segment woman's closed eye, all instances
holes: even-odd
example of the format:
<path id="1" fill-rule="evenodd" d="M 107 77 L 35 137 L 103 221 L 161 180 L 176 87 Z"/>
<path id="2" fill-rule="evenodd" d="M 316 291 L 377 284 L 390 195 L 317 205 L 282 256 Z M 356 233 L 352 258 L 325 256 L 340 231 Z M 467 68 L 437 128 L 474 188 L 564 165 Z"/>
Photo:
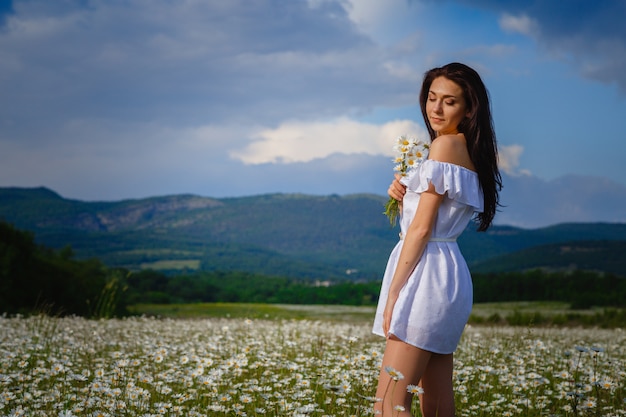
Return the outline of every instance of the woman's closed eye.
<path id="1" fill-rule="evenodd" d="M 450 100 L 444 100 L 443 103 L 450 106 L 457 104 L 455 100 L 452 100 L 448 99 Z M 428 99 L 429 102 L 434 102 L 438 101 L 437 97 L 431 96 Z"/>

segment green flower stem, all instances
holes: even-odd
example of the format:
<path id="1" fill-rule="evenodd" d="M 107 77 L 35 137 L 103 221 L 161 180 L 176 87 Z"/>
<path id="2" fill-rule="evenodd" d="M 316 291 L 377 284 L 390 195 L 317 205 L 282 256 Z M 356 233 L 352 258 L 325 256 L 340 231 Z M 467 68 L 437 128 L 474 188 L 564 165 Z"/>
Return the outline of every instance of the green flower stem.
<path id="1" fill-rule="evenodd" d="M 390 197 L 390 198 L 385 205 L 385 209 L 384 213 L 388 218 L 390 222 L 391 227 L 395 227 L 397 223 L 397 219 L 399 216 L 399 201 L 395 199 Z"/>

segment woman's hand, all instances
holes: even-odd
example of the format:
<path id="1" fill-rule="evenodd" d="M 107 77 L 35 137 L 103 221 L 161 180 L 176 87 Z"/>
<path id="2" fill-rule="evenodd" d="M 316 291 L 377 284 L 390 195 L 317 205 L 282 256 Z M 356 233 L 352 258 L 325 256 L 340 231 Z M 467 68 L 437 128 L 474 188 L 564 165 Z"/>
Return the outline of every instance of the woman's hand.
<path id="1" fill-rule="evenodd" d="M 388 195 L 392 198 L 401 202 L 406 192 L 406 186 L 400 183 L 401 176 L 399 174 L 395 174 L 395 177 L 393 181 L 390 185 L 388 189 Z"/>
<path id="2" fill-rule="evenodd" d="M 393 311 L 397 297 L 393 297 L 390 295 L 387 300 L 387 302 L 383 314 L 383 321 L 382 326 L 385 337 L 389 337 L 389 332 Z"/>

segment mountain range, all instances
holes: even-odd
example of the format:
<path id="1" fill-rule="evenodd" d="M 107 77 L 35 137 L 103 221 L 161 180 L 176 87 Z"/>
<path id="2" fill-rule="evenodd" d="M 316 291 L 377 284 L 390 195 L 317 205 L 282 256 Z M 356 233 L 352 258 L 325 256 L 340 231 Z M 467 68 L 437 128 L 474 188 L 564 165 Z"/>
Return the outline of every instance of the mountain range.
<path id="1" fill-rule="evenodd" d="M 315 196 L 299 194 L 267 194 L 255 196 L 216 199 L 185 194 L 110 202 L 89 202 L 67 199 L 47 188 L 0 188 L 0 219 L 33 233 L 37 242 L 53 248 L 70 247 L 77 258 L 97 257 L 108 265 L 136 269 L 149 268 L 172 272 L 204 270 L 236 270 L 309 279 L 376 279 L 380 277 L 389 253 L 398 240 L 398 230 L 391 227 L 382 213 L 385 197 L 369 194 Z M 472 223 L 458 240 L 472 271 L 493 272 L 534 268 L 569 269 L 578 267 L 626 276 L 626 260 L 622 259 L 626 240 L 626 223 L 562 223 L 533 230 L 497 224 L 484 233 L 476 232 Z"/>
<path id="2" fill-rule="evenodd" d="M 495 219 L 496 224 L 531 229 L 546 227 L 562 223 L 588 223 L 593 222 L 626 223 L 626 182 L 624 178 L 612 178 L 577 175 L 567 175 L 552 179 L 546 179 L 527 173 L 510 174 L 502 171 L 501 207 Z M 238 191 L 240 195 L 266 194 L 276 191 L 287 193 L 303 193 L 317 195 L 366 193 L 379 195 L 385 193 L 392 175 L 389 158 L 381 156 L 363 155 L 351 155 L 348 167 L 345 155 L 338 154 L 305 163 L 285 166 L 281 164 L 269 164 L 259 173 L 251 169 L 224 177 L 226 192 L 231 188 Z M 275 184 L 273 189 L 266 187 L 259 191 L 258 184 Z"/>

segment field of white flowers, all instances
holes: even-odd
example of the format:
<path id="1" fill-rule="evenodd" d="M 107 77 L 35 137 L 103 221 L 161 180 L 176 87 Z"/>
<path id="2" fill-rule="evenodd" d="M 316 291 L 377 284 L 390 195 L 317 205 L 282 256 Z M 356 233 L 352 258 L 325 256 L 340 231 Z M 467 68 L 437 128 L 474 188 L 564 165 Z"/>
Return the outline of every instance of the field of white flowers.
<path id="1" fill-rule="evenodd" d="M 384 341 L 370 334 L 370 323 L 321 320 L 173 319 L 136 318 L 105 320 L 37 316 L 28 318 L 0 318 L 0 416 L 293 416 L 371 416 L 372 403 Z M 626 416 L 626 332 L 621 330 L 488 327 L 470 327 L 466 331 L 456 355 L 455 384 L 458 416 Z"/>

